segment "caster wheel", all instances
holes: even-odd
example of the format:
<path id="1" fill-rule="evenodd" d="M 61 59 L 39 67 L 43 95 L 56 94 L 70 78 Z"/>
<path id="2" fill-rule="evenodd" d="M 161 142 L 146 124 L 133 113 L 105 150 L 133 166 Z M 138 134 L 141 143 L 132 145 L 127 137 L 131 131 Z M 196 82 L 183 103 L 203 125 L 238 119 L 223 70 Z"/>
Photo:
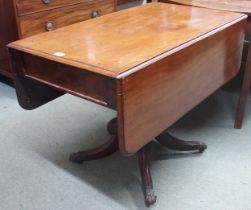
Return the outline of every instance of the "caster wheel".
<path id="1" fill-rule="evenodd" d="M 81 164 L 83 163 L 83 160 L 78 153 L 77 153 L 70 155 L 70 156 L 69 160 L 74 163 Z"/>
<path id="2" fill-rule="evenodd" d="M 207 145 L 203 143 L 201 146 L 200 144 L 199 153 L 203 153 L 207 148 Z"/>
<path id="3" fill-rule="evenodd" d="M 156 204 L 157 196 L 155 196 L 153 192 L 149 192 L 146 196 L 145 201 L 147 206 L 153 205 L 155 202 Z"/>

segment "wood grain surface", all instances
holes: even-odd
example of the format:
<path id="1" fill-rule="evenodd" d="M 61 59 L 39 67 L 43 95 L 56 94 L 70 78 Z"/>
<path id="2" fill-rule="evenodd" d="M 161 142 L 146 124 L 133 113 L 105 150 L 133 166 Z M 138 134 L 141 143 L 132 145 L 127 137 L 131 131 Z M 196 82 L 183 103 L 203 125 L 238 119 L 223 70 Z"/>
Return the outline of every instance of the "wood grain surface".
<path id="1" fill-rule="evenodd" d="M 251 1 L 249 0 L 159 0 L 159 2 L 174 3 L 176 3 L 186 5 L 201 7 L 229 11 L 244 13 L 251 15 Z"/>
<path id="2" fill-rule="evenodd" d="M 203 38 L 210 36 L 211 32 L 215 33 L 232 24 L 239 19 L 245 19 L 246 15 L 219 11 L 166 4 L 164 3 L 151 3 L 145 5 L 106 15 L 98 18 L 75 24 L 47 33 L 41 34 L 18 41 L 9 45 L 10 47 L 70 65 L 83 69 L 87 69 L 91 71 L 116 78 L 121 74 L 135 67 L 167 52 L 172 53 L 173 49 L 182 48 L 199 39 L 203 36 Z M 58 52 L 64 53 L 62 57 L 54 56 Z"/>

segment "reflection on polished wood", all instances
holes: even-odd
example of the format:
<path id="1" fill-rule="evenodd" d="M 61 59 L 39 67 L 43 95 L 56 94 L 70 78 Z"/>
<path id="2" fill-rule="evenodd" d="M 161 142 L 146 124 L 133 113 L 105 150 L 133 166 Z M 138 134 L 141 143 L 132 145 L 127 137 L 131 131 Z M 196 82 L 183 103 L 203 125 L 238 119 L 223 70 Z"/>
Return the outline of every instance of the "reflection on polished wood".
<path id="1" fill-rule="evenodd" d="M 222 10 L 228 11 L 245 13 L 251 15 L 251 1 L 249 0 L 160 0 L 160 2 L 175 3 L 177 3 L 185 5 L 195 6 L 213 9 Z"/>
<path id="2" fill-rule="evenodd" d="M 9 43 L 19 39 L 40 33 L 57 29 L 64 26 L 100 16 L 116 11 L 116 0 L 0 0 L 0 69 L 0 73 L 8 77 L 12 78 L 10 66 L 9 57 L 6 46 Z"/>
<path id="3" fill-rule="evenodd" d="M 135 67 L 160 55 L 166 52 L 166 56 L 184 48 L 188 45 L 200 40 L 204 34 L 204 38 L 210 36 L 209 32 L 214 30 L 214 32 L 223 30 L 231 22 L 244 17 L 243 15 L 225 12 L 198 9 L 194 8 L 181 7 L 158 3 L 153 3 L 142 6 L 122 11 L 99 17 L 97 22 L 96 19 L 71 25 L 48 33 L 44 33 L 12 43 L 10 46 L 16 49 L 62 63 L 89 70 L 101 74 L 112 77 L 119 77 L 124 72 L 135 70 Z M 64 54 L 62 57 L 54 55 L 59 52 Z"/>
<path id="4" fill-rule="evenodd" d="M 156 200 L 152 190 L 149 155 L 147 145 L 157 136 L 237 74 L 241 63 L 246 15 L 212 10 L 159 3 L 152 3 L 101 17 L 15 42 L 9 45 L 14 67 L 14 80 L 20 105 L 26 109 L 34 109 L 66 93 L 80 97 L 110 108 L 116 110 L 118 119 L 112 121 L 108 126 L 109 132 L 116 137 L 98 149 L 72 155 L 71 160 L 78 162 L 88 159 L 103 157 L 116 151 L 116 143 L 121 154 L 127 156 L 138 153 L 146 201 L 150 205 Z M 188 149 L 197 148 L 202 152 L 193 141 Z M 180 145 L 187 143 L 179 141 Z"/>

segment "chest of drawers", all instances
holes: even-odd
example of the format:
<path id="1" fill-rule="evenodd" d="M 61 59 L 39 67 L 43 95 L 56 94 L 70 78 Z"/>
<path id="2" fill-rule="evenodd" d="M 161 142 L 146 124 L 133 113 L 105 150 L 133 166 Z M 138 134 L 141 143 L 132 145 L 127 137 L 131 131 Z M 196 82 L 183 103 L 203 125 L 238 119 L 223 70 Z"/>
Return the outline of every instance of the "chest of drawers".
<path id="1" fill-rule="evenodd" d="M 78 22 L 113 12 L 116 8 L 116 0 L 0 0 L 0 70 L 0 74 L 10 77 L 12 77 L 10 69 L 8 54 L 6 47 L 6 44 L 21 38 L 25 38 L 39 33 L 49 31 Z"/>

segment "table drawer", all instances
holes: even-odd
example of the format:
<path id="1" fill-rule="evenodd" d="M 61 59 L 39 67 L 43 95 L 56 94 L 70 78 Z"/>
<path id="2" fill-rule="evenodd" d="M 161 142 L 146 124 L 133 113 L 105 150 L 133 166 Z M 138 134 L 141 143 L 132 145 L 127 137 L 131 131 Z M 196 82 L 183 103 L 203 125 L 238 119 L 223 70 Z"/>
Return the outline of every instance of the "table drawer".
<path id="1" fill-rule="evenodd" d="M 87 3 L 92 1 L 94 0 L 17 0 L 16 3 L 16 4 L 18 15 L 23 15 L 27 14 L 41 11 L 45 10 L 52 9 L 69 5 L 73 5 L 79 3 Z"/>
<path id="2" fill-rule="evenodd" d="M 114 0 L 95 0 L 97 1 L 92 1 L 88 3 L 83 3 L 75 5 L 65 7 L 52 10 L 40 12 L 19 17 L 19 27 L 20 35 L 22 38 L 37 34 L 42 32 L 51 31 L 61 27 L 65 26 L 82 21 L 101 15 L 107 14 L 113 12 L 115 9 Z"/>

